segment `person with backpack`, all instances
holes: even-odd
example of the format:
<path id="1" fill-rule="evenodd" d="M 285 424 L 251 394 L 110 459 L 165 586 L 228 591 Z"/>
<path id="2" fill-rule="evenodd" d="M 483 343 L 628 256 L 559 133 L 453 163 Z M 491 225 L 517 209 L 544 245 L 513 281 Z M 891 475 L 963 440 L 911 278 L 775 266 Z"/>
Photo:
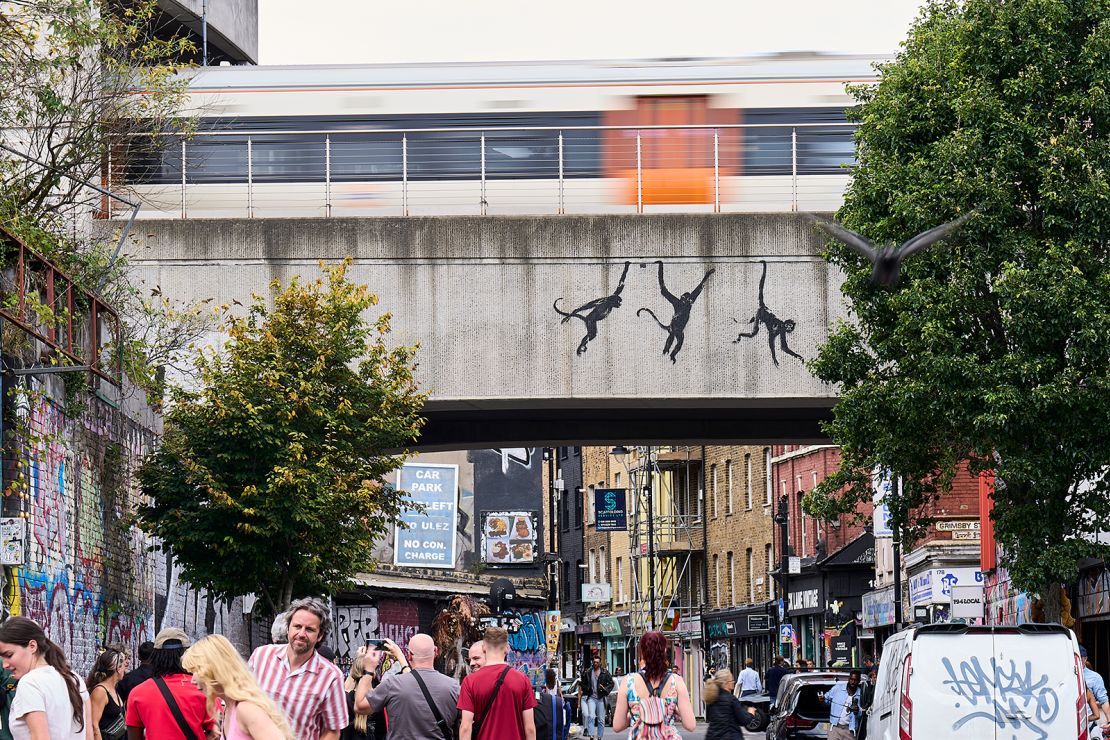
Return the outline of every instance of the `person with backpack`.
<path id="1" fill-rule="evenodd" d="M 695 731 L 696 720 L 688 691 L 683 679 L 669 669 L 669 643 L 660 631 L 647 631 L 640 639 L 639 652 L 643 665 L 641 671 L 627 676 L 617 696 L 617 706 L 614 713 L 613 728 L 618 733 L 628 728 L 628 740 L 681 740 L 675 725 L 676 718 L 686 731 Z"/>
<path id="2" fill-rule="evenodd" d="M 739 699 L 734 696 L 735 678 L 729 669 L 720 669 L 704 684 L 703 697 L 706 707 L 705 714 L 708 725 L 706 740 L 743 740 L 744 736 L 742 728 L 748 718 L 746 712 Z"/>
<path id="3" fill-rule="evenodd" d="M 571 721 L 570 706 L 562 697 L 557 687 L 558 674 L 554 669 L 548 668 L 545 673 L 545 687 L 541 693 L 537 706 L 534 713 L 537 740 L 567 740 Z"/>

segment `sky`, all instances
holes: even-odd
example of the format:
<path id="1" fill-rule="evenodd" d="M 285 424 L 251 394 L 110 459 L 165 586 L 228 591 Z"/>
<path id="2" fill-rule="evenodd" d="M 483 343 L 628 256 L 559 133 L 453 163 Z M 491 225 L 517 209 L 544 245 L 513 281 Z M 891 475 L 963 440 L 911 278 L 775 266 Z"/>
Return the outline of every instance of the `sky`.
<path id="1" fill-rule="evenodd" d="M 328 64 L 404 62 L 495 61 L 741 56 L 759 53 L 806 50 L 887 54 L 895 52 L 922 4 L 921 0 L 638 0 L 561 0 L 551 3 L 528 0 L 259 0 L 259 64 Z"/>

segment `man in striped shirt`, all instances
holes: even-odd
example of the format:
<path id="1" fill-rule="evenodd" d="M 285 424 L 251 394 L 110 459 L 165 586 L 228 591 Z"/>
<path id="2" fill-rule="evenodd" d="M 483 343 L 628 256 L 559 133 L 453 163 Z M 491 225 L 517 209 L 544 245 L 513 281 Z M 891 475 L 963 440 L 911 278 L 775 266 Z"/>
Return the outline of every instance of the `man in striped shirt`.
<path id="1" fill-rule="evenodd" d="M 288 612 L 288 644 L 261 646 L 252 653 L 249 664 L 259 683 L 286 715 L 298 740 L 338 740 L 341 730 L 349 724 L 342 674 L 339 668 L 316 652 L 316 645 L 324 640 L 331 628 L 330 609 L 318 599 L 306 598 L 293 603 Z"/>

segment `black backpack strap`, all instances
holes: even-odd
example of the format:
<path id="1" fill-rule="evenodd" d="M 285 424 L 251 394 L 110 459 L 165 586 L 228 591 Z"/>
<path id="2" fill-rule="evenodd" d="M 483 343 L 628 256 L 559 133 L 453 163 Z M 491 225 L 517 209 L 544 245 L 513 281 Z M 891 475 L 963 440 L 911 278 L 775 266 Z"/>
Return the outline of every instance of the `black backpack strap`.
<path id="1" fill-rule="evenodd" d="M 445 740 L 454 740 L 453 732 L 436 705 L 424 681 L 419 674 L 418 670 L 414 669 L 409 671 L 418 684 L 433 715 L 437 725 Z"/>
<path id="2" fill-rule="evenodd" d="M 494 686 L 489 702 L 484 708 L 481 715 L 476 721 L 473 726 L 473 732 L 472 736 L 473 740 L 479 740 L 482 725 L 494 703 L 504 680 L 506 676 L 511 669 L 511 666 L 506 666 L 497 680 Z"/>
<path id="3" fill-rule="evenodd" d="M 170 691 L 162 676 L 157 676 L 152 679 L 168 705 L 171 712 L 186 740 L 199 740 L 186 721 L 176 700 Z"/>

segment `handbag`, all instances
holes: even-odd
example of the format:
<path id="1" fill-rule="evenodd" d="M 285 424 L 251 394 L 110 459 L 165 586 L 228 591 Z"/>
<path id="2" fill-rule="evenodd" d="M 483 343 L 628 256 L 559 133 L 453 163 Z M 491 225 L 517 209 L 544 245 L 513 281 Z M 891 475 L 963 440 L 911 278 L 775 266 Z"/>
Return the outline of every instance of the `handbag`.
<path id="1" fill-rule="evenodd" d="M 108 691 L 102 686 L 98 687 L 103 689 L 108 697 L 109 702 L 121 709 L 115 720 L 106 728 L 100 728 L 100 733 L 103 740 L 122 740 L 127 736 L 127 729 L 123 709 L 120 705 L 115 703 Z"/>

